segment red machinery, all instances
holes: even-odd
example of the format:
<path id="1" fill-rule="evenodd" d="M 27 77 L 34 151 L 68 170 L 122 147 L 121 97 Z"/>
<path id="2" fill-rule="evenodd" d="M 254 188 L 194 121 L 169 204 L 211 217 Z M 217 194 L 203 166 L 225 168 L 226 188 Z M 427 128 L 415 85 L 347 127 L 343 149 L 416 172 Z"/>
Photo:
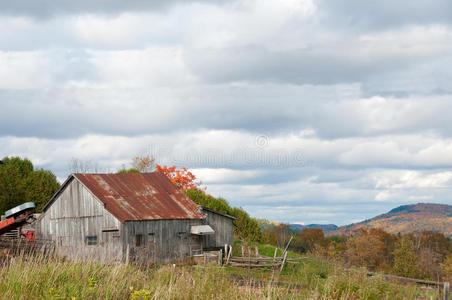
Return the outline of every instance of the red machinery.
<path id="1" fill-rule="evenodd" d="M 11 209 L 5 212 L 6 219 L 0 222 L 0 236 L 9 232 L 15 229 L 20 228 L 24 225 L 28 224 L 34 220 L 33 213 L 36 205 L 32 202 L 28 202 L 23 204 L 22 204 Z M 21 236 L 25 237 L 26 241 L 30 242 L 35 241 L 35 234 L 33 230 L 29 230 L 25 232 L 20 232 Z"/>

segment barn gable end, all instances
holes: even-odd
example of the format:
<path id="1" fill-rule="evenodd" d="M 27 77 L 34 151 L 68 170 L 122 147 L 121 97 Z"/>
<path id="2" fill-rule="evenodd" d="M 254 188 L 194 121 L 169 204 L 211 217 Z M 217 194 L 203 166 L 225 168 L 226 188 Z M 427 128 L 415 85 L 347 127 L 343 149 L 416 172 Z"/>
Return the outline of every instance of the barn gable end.
<path id="1" fill-rule="evenodd" d="M 74 260 L 90 257 L 94 260 L 122 260 L 122 247 L 120 238 L 122 229 L 122 224 L 110 213 L 106 210 L 101 202 L 78 180 L 75 177 L 71 176 L 58 192 L 53 197 L 50 205 L 46 205 L 45 210 L 38 221 L 37 232 L 41 239 L 50 240 L 55 242 L 57 254 L 67 257 Z"/>

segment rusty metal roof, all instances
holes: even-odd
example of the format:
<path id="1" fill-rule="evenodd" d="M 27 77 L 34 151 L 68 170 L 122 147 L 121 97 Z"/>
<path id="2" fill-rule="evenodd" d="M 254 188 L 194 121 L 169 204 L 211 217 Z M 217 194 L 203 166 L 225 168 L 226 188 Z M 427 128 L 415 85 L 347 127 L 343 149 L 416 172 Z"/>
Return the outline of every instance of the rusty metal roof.
<path id="1" fill-rule="evenodd" d="M 201 219 L 205 217 L 199 210 L 198 205 L 185 195 L 183 191 L 179 190 L 166 176 L 160 172 L 154 172 L 152 173 L 135 173 L 113 174 L 72 174 L 77 179 L 95 195 L 98 199 L 104 203 L 106 209 L 121 222 L 135 220 L 185 219 Z"/>

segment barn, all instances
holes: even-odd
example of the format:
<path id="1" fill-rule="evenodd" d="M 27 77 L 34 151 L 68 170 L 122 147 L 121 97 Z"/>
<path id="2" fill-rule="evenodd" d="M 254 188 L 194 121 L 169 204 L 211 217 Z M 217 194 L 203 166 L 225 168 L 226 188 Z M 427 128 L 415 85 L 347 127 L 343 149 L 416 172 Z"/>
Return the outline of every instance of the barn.
<path id="1" fill-rule="evenodd" d="M 147 173 L 105 174 L 72 174 L 44 207 L 36 225 L 37 238 L 54 241 L 57 254 L 72 260 L 94 260 L 106 262 L 122 262 L 134 260 L 158 264 L 184 259 L 204 250 L 220 249 L 226 244 L 231 245 L 233 238 L 233 217 L 197 205 L 180 190 L 163 174 L 159 172 Z"/>

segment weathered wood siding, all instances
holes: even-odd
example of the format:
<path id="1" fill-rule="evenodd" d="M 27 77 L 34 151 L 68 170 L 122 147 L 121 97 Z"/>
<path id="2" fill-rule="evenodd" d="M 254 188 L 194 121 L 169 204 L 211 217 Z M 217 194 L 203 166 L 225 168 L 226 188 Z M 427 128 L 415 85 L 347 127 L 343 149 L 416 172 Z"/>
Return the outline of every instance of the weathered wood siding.
<path id="1" fill-rule="evenodd" d="M 43 214 L 39 218 L 36 227 L 38 238 L 55 241 L 56 253 L 72 260 L 92 260 L 108 262 L 134 260 L 139 263 L 150 264 L 160 264 L 184 259 L 204 248 L 215 248 L 222 247 L 226 244 L 232 244 L 233 238 L 233 219 L 209 210 L 204 209 L 207 219 L 159 220 L 127 221 L 122 223 L 106 210 L 103 203 L 92 194 L 77 178 L 73 177 L 65 186 Z M 190 234 L 190 226 L 209 224 L 215 231 L 214 235 L 199 236 Z M 89 246 L 87 237 L 97 237 L 97 244 Z"/>
<path id="2" fill-rule="evenodd" d="M 224 247 L 225 244 L 231 245 L 233 242 L 233 219 L 206 209 L 203 209 L 203 213 L 206 213 L 207 215 L 205 222 L 212 227 L 215 232 L 215 235 L 208 235 L 204 236 L 204 241 L 203 248 L 215 248 Z"/>
<path id="3" fill-rule="evenodd" d="M 190 227 L 194 225 L 201 225 L 204 220 L 155 220 L 153 221 L 126 221 L 124 224 L 124 232 L 123 241 L 125 253 L 129 252 L 131 259 L 135 259 L 142 263 L 153 263 L 158 264 L 167 263 L 178 260 L 183 260 L 191 255 L 191 250 L 200 250 L 202 246 L 202 237 L 190 234 Z M 137 238 L 139 241 L 140 245 L 137 245 Z M 129 245 L 129 250 L 127 251 L 127 245 Z"/>
<path id="4" fill-rule="evenodd" d="M 112 261 L 119 261 L 123 259 L 122 244 L 122 224 L 105 209 L 102 203 L 96 198 L 76 179 L 72 179 L 54 202 L 40 218 L 37 225 L 37 233 L 39 238 L 51 240 L 55 241 L 57 254 L 68 257 L 73 260 L 89 260 Z M 87 236 L 97 236 L 97 245 L 87 245 Z M 115 228 L 119 231 L 102 232 L 102 230 L 108 228 Z"/>

